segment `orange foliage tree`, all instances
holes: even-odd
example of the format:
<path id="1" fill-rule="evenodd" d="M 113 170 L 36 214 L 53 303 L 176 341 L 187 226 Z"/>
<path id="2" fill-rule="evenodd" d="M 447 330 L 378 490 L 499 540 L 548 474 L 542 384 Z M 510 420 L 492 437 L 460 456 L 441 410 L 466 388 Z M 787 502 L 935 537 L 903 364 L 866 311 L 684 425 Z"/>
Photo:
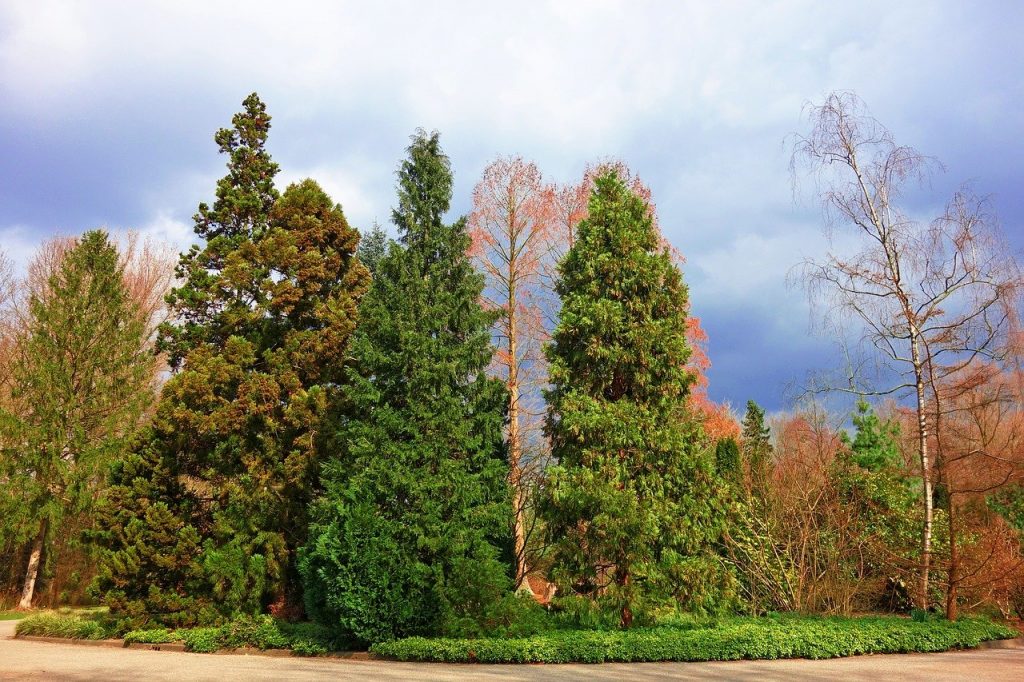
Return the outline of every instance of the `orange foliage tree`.
<path id="1" fill-rule="evenodd" d="M 493 362 L 496 373 L 505 383 L 508 390 L 508 417 L 509 481 L 513 490 L 515 586 L 520 588 L 531 567 L 527 556 L 528 538 L 532 530 L 527 511 L 529 500 L 526 478 L 535 473 L 543 458 L 540 387 L 546 383 L 546 364 L 541 348 L 548 336 L 543 311 L 545 291 L 544 267 L 555 244 L 560 243 L 552 234 L 554 228 L 552 190 L 545 185 L 537 166 L 518 157 L 502 157 L 488 165 L 473 192 L 473 209 L 468 220 L 472 257 L 486 277 L 484 304 L 500 313 L 495 330 L 497 349 Z"/>

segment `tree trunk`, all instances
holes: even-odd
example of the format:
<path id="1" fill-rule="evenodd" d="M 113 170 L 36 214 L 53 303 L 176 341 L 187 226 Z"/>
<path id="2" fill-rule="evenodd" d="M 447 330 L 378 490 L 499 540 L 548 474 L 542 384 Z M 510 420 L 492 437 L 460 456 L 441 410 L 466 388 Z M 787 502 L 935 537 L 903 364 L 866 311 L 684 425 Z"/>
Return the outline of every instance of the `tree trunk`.
<path id="1" fill-rule="evenodd" d="M 956 620 L 958 616 L 958 606 L 957 602 L 959 561 L 958 547 L 956 537 L 954 501 L 952 493 L 948 493 L 948 508 L 947 512 L 950 549 L 946 598 L 946 618 L 951 621 Z M 948 482 L 946 484 L 948 492 Z"/>
<path id="2" fill-rule="evenodd" d="M 633 621 L 633 614 L 627 600 L 623 606 L 621 612 L 621 619 L 620 624 L 623 629 L 628 629 L 631 625 Z M 624 587 L 630 584 L 630 573 L 628 569 L 617 569 L 618 574 L 617 579 L 620 586 Z"/>
<path id="3" fill-rule="evenodd" d="M 508 315 L 508 377 L 507 384 L 509 395 L 509 425 L 508 434 L 509 456 L 509 479 L 513 489 L 512 499 L 513 503 L 515 570 L 515 579 L 514 588 L 517 589 L 525 582 L 527 571 L 524 509 L 525 497 L 522 487 L 522 471 L 521 467 L 522 443 L 519 402 L 520 392 L 518 365 L 518 345 L 517 341 L 518 325 L 516 310 L 517 301 L 514 286 L 509 286 Z"/>
<path id="4" fill-rule="evenodd" d="M 21 598 L 19 604 L 19 608 L 24 609 L 30 609 L 33 601 L 47 528 L 47 522 L 44 520 L 41 524 L 40 530 L 33 544 L 28 563 Z"/>
<path id="5" fill-rule="evenodd" d="M 931 551 L 933 508 L 933 499 L 928 444 L 928 432 L 926 416 L 926 403 L 924 383 L 924 375 L 921 361 L 919 336 L 913 326 L 911 346 L 916 386 L 918 429 L 918 435 L 921 469 L 924 492 L 924 520 L 922 536 L 922 548 L 920 582 L 919 607 L 925 611 L 928 607 L 928 597 Z"/>

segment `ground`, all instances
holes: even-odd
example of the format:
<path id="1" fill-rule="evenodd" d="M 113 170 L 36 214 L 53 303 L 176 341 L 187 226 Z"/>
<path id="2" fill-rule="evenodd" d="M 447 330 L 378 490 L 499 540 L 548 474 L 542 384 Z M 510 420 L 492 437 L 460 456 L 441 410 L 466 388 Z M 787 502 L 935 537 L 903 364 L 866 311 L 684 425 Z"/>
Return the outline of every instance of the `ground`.
<path id="1" fill-rule="evenodd" d="M 823 661 L 806 660 L 582 665 L 456 665 L 285 658 L 236 655 L 206 655 L 13 640 L 15 621 L 0 621 L 0 680 L 24 679 L 69 680 L 214 680 L 224 682 L 235 680 L 311 680 L 329 678 L 336 680 L 465 680 L 523 682 L 541 680 L 556 682 L 581 679 L 597 682 L 620 680 L 803 680 L 880 680 L 899 678 L 900 682 L 954 680 L 1019 681 L 1024 667 L 1024 648 L 991 649 L 933 654 L 867 656 Z"/>

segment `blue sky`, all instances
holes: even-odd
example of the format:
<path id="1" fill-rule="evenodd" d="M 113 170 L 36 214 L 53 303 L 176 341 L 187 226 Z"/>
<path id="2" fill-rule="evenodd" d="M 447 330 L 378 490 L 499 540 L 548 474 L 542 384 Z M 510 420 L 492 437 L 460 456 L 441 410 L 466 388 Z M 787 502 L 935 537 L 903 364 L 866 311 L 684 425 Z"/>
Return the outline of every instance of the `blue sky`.
<path id="1" fill-rule="evenodd" d="M 358 227 L 386 221 L 393 201 L 394 170 L 415 127 L 439 130 L 456 172 L 455 211 L 467 212 L 471 190 L 485 165 L 499 154 L 519 154 L 538 163 L 549 181 L 575 181 L 588 161 L 621 157 L 651 185 L 665 235 L 685 254 L 693 308 L 710 334 L 711 396 L 740 406 L 750 397 L 775 410 L 786 406 L 787 388 L 836 361 L 829 340 L 814 335 L 804 293 L 786 286 L 786 274 L 801 258 L 824 253 L 820 211 L 807 183 L 794 193 L 789 176 L 787 136 L 806 129 L 802 107 L 836 89 L 854 89 L 897 139 L 941 160 L 947 171 L 908 199 L 915 214 L 934 214 L 954 188 L 965 181 L 989 195 L 1014 248 L 1024 247 L 1024 46 L 1024 2 L 856 2 L 404 2 L 73 2 L 0 0 L 0 248 L 22 268 L 40 240 L 103 225 L 115 231 L 133 227 L 183 247 L 191 241 L 190 217 L 199 201 L 209 200 L 224 167 L 211 138 L 252 90 L 261 93 L 274 119 L 269 148 L 282 168 L 281 185 L 309 175 L 321 182 Z"/>

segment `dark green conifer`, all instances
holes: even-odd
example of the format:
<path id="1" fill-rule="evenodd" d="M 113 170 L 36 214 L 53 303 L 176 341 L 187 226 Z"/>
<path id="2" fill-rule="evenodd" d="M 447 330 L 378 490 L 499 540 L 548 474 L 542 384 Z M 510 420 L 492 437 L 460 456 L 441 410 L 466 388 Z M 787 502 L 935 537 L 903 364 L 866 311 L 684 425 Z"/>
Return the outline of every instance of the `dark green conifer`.
<path id="1" fill-rule="evenodd" d="M 438 133 L 415 135 L 398 173 L 398 203 L 392 214 L 400 238 L 377 263 L 372 287 L 360 306 L 361 322 L 352 342 L 353 365 L 345 414 L 338 426 L 337 455 L 324 466 L 324 495 L 316 505 L 302 566 L 308 610 L 324 623 L 366 643 L 404 635 L 462 631 L 477 625 L 508 588 L 508 569 L 498 558 L 511 537 L 504 437 L 505 401 L 503 384 L 484 373 L 493 351 L 489 335 L 493 317 L 478 304 L 484 281 L 467 258 L 469 242 L 464 219 L 444 223 L 453 188 L 449 161 L 440 149 Z"/>
<path id="2" fill-rule="evenodd" d="M 691 351 L 686 340 L 687 289 L 668 251 L 662 246 L 647 204 L 612 171 L 597 178 L 590 200 L 588 218 L 580 223 L 576 240 L 560 266 L 557 290 L 562 302 L 559 321 L 548 351 L 552 389 L 547 393 L 550 409 L 547 429 L 558 465 L 550 471 L 545 514 L 554 563 L 551 574 L 562 596 L 580 595 L 612 608 L 627 627 L 635 616 L 672 603 L 696 609 L 716 607 L 727 579 L 713 550 L 725 524 L 724 502 L 717 490 L 711 454 L 703 449 L 699 427 L 687 412 L 686 399 L 695 377 L 685 367 Z"/>

